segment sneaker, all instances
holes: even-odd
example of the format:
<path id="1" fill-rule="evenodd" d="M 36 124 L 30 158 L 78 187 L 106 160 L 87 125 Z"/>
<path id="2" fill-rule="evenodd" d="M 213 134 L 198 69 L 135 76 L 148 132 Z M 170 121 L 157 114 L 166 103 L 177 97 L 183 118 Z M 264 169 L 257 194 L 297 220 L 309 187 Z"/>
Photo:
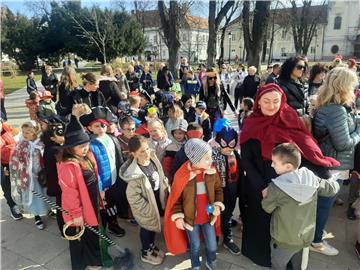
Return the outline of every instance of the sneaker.
<path id="1" fill-rule="evenodd" d="M 51 209 L 48 213 L 48 216 L 52 218 L 56 218 L 56 212 L 55 212 L 52 210 Z"/>
<path id="2" fill-rule="evenodd" d="M 153 251 L 154 252 L 160 257 L 164 258 L 166 255 L 164 251 L 160 249 L 155 245 L 152 245 L 151 247 Z"/>
<path id="3" fill-rule="evenodd" d="M 15 220 L 18 220 L 23 218 L 23 216 L 21 212 L 20 211 L 19 207 L 16 205 L 10 208 L 11 213 L 11 217 Z"/>
<path id="4" fill-rule="evenodd" d="M 350 220 L 356 220 L 357 216 L 356 218 L 355 212 L 355 209 L 350 205 L 349 204 L 347 211 L 347 218 Z"/>
<path id="5" fill-rule="evenodd" d="M 46 227 L 45 226 L 42 220 L 39 216 L 35 216 L 35 223 L 36 227 L 40 230 L 42 230 Z"/>
<path id="6" fill-rule="evenodd" d="M 239 255 L 241 252 L 240 253 L 240 248 L 235 244 L 233 240 L 228 241 L 223 243 L 224 248 L 230 251 L 230 253 L 231 253 L 235 255 Z"/>
<path id="7" fill-rule="evenodd" d="M 206 269 L 210 270 L 214 270 L 217 269 L 216 266 L 216 261 L 213 261 L 210 265 L 210 262 L 209 264 L 207 260 L 205 263 Z"/>
<path id="8" fill-rule="evenodd" d="M 128 219 L 127 221 L 132 225 L 136 226 L 137 225 L 138 225 L 137 221 L 134 219 Z"/>
<path id="9" fill-rule="evenodd" d="M 360 259 L 360 243 L 357 241 L 355 245 L 355 251 L 359 259 Z"/>
<path id="10" fill-rule="evenodd" d="M 335 248 L 333 247 L 325 241 L 321 242 L 323 243 L 312 243 L 310 246 L 310 250 L 316 252 L 320 253 L 325 255 L 332 256 L 338 255 L 339 251 Z"/>
<path id="11" fill-rule="evenodd" d="M 157 255 L 155 252 L 151 250 L 146 252 L 141 255 L 141 261 L 154 265 L 159 265 L 163 262 L 163 258 Z"/>
<path id="12" fill-rule="evenodd" d="M 108 226 L 109 233 L 113 234 L 118 237 L 121 237 L 125 235 L 125 230 L 118 225 L 117 222 L 111 222 L 113 223 L 109 223 Z"/>

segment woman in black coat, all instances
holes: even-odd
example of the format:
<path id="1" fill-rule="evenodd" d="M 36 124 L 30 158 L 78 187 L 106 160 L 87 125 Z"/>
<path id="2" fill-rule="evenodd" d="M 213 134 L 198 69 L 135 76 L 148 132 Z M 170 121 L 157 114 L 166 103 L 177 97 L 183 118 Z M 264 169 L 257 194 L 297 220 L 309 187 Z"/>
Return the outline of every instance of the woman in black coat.
<path id="1" fill-rule="evenodd" d="M 51 66 L 46 66 L 45 69 L 45 73 L 42 74 L 41 84 L 44 86 L 45 90 L 46 90 L 50 91 L 53 97 L 52 99 L 55 103 L 57 99 L 58 83 L 58 79 L 54 73 Z"/>
<path id="2" fill-rule="evenodd" d="M 134 91 L 140 87 L 139 76 L 134 70 L 134 67 L 131 65 L 129 65 L 128 70 L 126 73 L 126 77 L 130 88 L 130 91 Z"/>
<path id="3" fill-rule="evenodd" d="M 59 100 L 56 105 L 57 113 L 62 116 L 66 116 L 66 106 L 69 102 L 69 97 L 71 92 L 78 88 L 78 84 L 76 79 L 77 75 L 75 69 L 70 66 L 66 66 L 63 71 L 60 79 L 59 90 Z"/>
<path id="4" fill-rule="evenodd" d="M 307 112 L 308 100 L 307 102 L 308 94 L 308 90 L 305 86 L 301 79 L 306 68 L 305 62 L 303 58 L 297 57 L 291 57 L 286 60 L 281 67 L 278 83 L 281 88 L 284 92 L 287 98 L 287 102 L 289 106 L 296 110 L 299 116 L 303 116 Z"/>
<path id="5" fill-rule="evenodd" d="M 150 96 L 153 94 L 154 94 L 153 82 L 152 75 L 149 69 L 149 66 L 145 66 L 144 68 L 144 72 L 142 74 L 140 80 L 141 85 L 142 83 L 142 89 L 146 91 Z"/>
<path id="6" fill-rule="evenodd" d="M 253 99 L 255 98 L 258 88 L 260 84 L 260 79 L 256 74 L 257 69 L 253 66 L 252 66 L 248 68 L 248 76 L 246 76 L 241 87 L 242 87 L 242 91 L 239 92 L 243 95 L 240 97 L 240 101 L 245 97 L 249 97 Z"/>
<path id="7" fill-rule="evenodd" d="M 271 267 L 270 240 L 270 220 L 271 216 L 262 209 L 261 202 L 267 193 L 267 187 L 272 178 L 277 176 L 274 170 L 271 166 L 271 153 L 273 148 L 278 144 L 289 142 L 295 143 L 301 151 L 303 161 L 302 165 L 307 167 L 320 177 L 325 178 L 330 177 L 327 168 L 339 164 L 336 160 L 329 158 L 323 156 L 319 147 L 294 110 L 286 104 L 286 97 L 283 91 L 275 84 L 266 84 L 259 89 L 255 102 L 253 112 L 245 121 L 240 137 L 242 165 L 245 171 L 246 178 L 242 186 L 241 200 L 244 204 L 244 213 L 242 213 L 243 228 L 242 243 L 242 254 L 249 258 L 255 263 L 262 266 L 267 267 Z"/>

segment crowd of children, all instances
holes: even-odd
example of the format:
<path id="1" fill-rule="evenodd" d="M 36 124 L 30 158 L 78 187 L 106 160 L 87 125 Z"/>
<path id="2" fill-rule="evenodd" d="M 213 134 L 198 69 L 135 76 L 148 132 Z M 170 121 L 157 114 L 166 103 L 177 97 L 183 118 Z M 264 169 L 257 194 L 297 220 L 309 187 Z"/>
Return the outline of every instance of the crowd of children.
<path id="1" fill-rule="evenodd" d="M 49 205 L 35 193 L 55 202 L 68 212 L 55 212 L 60 235 L 67 239 L 76 238 L 80 241 L 69 241 L 72 269 L 98 269 L 102 266 L 112 266 L 112 260 L 107 251 L 106 242 L 90 230 L 81 231 L 86 224 L 104 234 L 108 232 L 119 238 L 127 233 L 120 225 L 119 218 L 126 219 L 134 225 L 138 226 L 141 245 L 140 259 L 144 262 L 159 266 L 164 260 L 166 252 L 160 249 L 155 240 L 156 233 L 163 232 L 167 250 L 175 256 L 188 251 L 192 269 L 200 269 L 200 247 L 202 238 L 205 244 L 205 265 L 207 269 L 215 269 L 217 246 L 221 235 L 223 247 L 236 256 L 242 251 L 234 240 L 232 230 L 235 222 L 233 214 L 238 204 L 240 211 L 240 220 L 250 218 L 244 214 L 249 206 L 245 199 L 252 195 L 245 193 L 244 185 L 250 185 L 242 161 L 239 140 L 243 128 L 253 116 L 253 106 L 259 111 L 260 103 L 255 104 L 254 100 L 258 86 L 254 84 L 250 95 L 244 90 L 238 99 L 241 105 L 238 114 L 238 128 L 224 117 L 224 107 L 220 106 L 224 92 L 239 92 L 240 85 L 233 87 L 220 85 L 221 81 L 230 80 L 224 67 L 221 76 L 214 70 L 202 70 L 198 77 L 184 60 L 180 68 L 182 75 L 179 85 L 171 80 L 165 65 L 159 67 L 165 75 L 165 85 L 156 90 L 148 66 L 143 67 L 139 64 L 130 67 L 124 79 L 121 69 L 115 77 L 109 64 L 104 66 L 99 89 L 96 76 L 91 73 L 83 74 L 83 87 L 71 90 L 65 100 L 61 98 L 61 117 L 57 111 L 56 98 L 50 90 L 39 92 L 33 82 L 33 74 L 29 74 L 28 85 L 29 98 L 26 102 L 31 120 L 22 124 L 20 140 L 16 143 L 9 127 L 1 120 L 1 184 L 13 218 L 22 219 L 22 213 L 33 214 L 37 228 L 41 230 L 46 226 L 41 217 L 52 212 Z M 278 175 L 273 179 L 266 179 L 268 186 L 262 190 L 261 204 L 265 212 L 271 214 L 270 234 L 271 238 L 271 268 L 284 270 L 291 261 L 294 269 L 305 269 L 303 249 L 309 247 L 314 237 L 316 218 L 317 196 L 334 196 L 339 190 L 339 184 L 331 179 L 324 180 L 318 177 L 310 170 L 300 166 L 302 153 L 294 142 L 279 140 L 272 152 L 272 175 Z M 237 85 L 244 81 L 243 67 L 239 67 Z M 225 102 L 233 107 L 231 100 L 225 98 Z M 255 71 L 251 68 L 249 76 L 255 76 Z M 271 73 L 272 79 L 276 81 L 277 74 Z M 310 105 L 309 112 L 311 119 L 313 111 Z M 275 86 L 277 92 L 285 94 Z M 106 106 L 110 99 L 112 106 Z"/>

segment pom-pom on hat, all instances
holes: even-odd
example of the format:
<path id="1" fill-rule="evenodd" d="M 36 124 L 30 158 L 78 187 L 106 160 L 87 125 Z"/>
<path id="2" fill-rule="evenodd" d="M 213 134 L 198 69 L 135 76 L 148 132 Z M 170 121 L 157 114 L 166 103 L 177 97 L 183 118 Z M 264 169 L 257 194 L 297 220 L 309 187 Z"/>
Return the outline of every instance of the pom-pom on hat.
<path id="1" fill-rule="evenodd" d="M 198 164 L 205 155 L 210 151 L 211 151 L 211 146 L 203 140 L 194 138 L 187 141 L 184 147 L 184 150 L 186 155 L 192 164 Z"/>

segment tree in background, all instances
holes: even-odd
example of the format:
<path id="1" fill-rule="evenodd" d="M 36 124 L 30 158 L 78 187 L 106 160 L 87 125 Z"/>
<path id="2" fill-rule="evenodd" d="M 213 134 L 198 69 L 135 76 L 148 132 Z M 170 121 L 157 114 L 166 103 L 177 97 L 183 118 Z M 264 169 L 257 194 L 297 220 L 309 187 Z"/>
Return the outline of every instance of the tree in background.
<path id="1" fill-rule="evenodd" d="M 249 66 L 255 66 L 259 71 L 260 61 L 260 57 L 264 40 L 266 37 L 266 31 L 268 24 L 270 16 L 270 1 L 256 1 L 254 10 L 250 13 L 250 5 L 253 3 L 249 1 L 244 1 L 242 14 L 243 18 L 242 24 L 244 37 L 244 42 L 247 53 L 247 62 Z"/>
<path id="2" fill-rule="evenodd" d="M 191 1 L 186 1 L 183 2 L 171 0 L 168 8 L 163 1 L 158 1 L 158 6 L 164 38 L 165 43 L 168 48 L 169 54 L 168 66 L 170 71 L 177 77 L 177 72 L 176 68 L 178 60 L 179 50 L 181 45 L 180 42 L 180 29 L 184 22 L 184 19 L 189 10 L 192 3 Z"/>
<path id="3" fill-rule="evenodd" d="M 235 4 L 235 1 L 227 1 L 225 5 L 222 6 L 218 12 L 217 11 L 217 1 L 209 1 L 209 12 L 208 19 L 209 35 L 207 51 L 208 56 L 207 61 L 207 67 L 210 68 L 214 66 L 216 55 L 217 35 L 219 27 L 223 19 L 232 6 Z"/>
<path id="4" fill-rule="evenodd" d="M 325 8 L 327 1 L 323 1 L 316 9 L 312 5 L 312 0 L 302 0 L 302 6 L 300 7 L 296 6 L 298 1 L 291 0 L 291 11 L 288 15 L 292 30 L 295 50 L 296 54 L 303 55 L 307 55 L 309 47 L 314 36 L 316 32 L 317 25 L 326 18 L 327 14 L 327 9 Z"/>

